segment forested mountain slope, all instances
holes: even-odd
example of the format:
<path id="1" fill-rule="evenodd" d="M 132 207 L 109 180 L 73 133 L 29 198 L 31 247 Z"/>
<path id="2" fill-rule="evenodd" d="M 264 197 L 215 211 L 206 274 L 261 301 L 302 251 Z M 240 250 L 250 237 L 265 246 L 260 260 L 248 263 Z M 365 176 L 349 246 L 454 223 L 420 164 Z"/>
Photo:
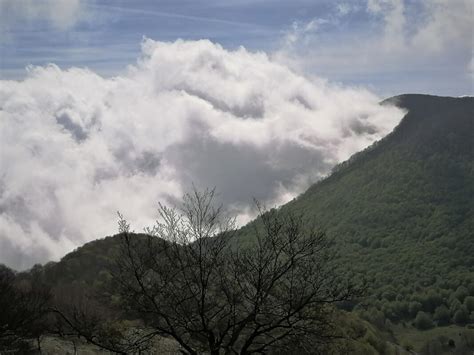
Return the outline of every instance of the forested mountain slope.
<path id="1" fill-rule="evenodd" d="M 396 321 L 414 318 L 421 309 L 439 323 L 466 323 L 474 320 L 474 299 L 467 296 L 474 296 L 474 98 L 452 98 L 421 95 L 403 95 L 384 101 L 407 109 L 407 114 L 396 129 L 384 139 L 338 166 L 330 177 L 314 185 L 298 198 L 282 207 L 283 210 L 301 213 L 308 219 L 318 224 L 336 241 L 344 264 L 365 275 L 370 280 L 372 302 L 389 320 Z"/>
<path id="2" fill-rule="evenodd" d="M 460 326 L 472 327 L 474 320 L 474 97 L 454 98 L 421 95 L 402 95 L 386 100 L 381 104 L 395 104 L 406 109 L 407 114 L 393 132 L 380 141 L 336 167 L 330 176 L 314 185 L 297 198 L 280 208 L 282 212 L 302 214 L 308 223 L 314 223 L 327 233 L 337 247 L 341 273 L 351 270 L 368 281 L 367 298 L 354 305 L 357 312 L 380 329 L 413 335 L 413 326 L 420 329 L 457 324 L 454 328 L 440 328 L 440 335 L 448 330 L 460 338 L 455 341 L 474 348 L 474 340 L 463 340 Z M 107 280 L 119 247 L 118 238 L 109 237 L 87 244 L 66 256 L 59 262 L 35 268 L 48 282 L 54 285 L 81 282 L 97 288 Z M 255 221 L 238 231 L 240 241 L 253 243 Z M 450 348 L 446 340 L 436 340 L 444 350 Z M 472 335 L 472 330 L 464 330 Z"/>
<path id="3" fill-rule="evenodd" d="M 394 104 L 407 109 L 407 114 L 396 129 L 384 139 L 335 168 L 329 177 L 315 184 L 295 200 L 281 207 L 283 211 L 303 214 L 309 223 L 316 223 L 336 242 L 342 265 L 362 274 L 368 279 L 371 289 L 369 293 L 374 305 L 393 321 L 413 319 L 421 309 L 435 317 L 436 309 L 444 304 L 449 311 L 442 322 L 454 322 L 456 312 L 462 311 L 457 320 L 467 322 L 473 310 L 471 305 L 462 306 L 469 294 L 474 297 L 474 98 L 452 98 L 421 95 L 403 95 L 386 100 L 383 104 Z M 63 282 L 83 279 L 93 283 L 104 277 L 118 246 L 113 237 L 89 243 L 64 257 L 59 263 L 46 266 L 47 279 Z M 240 230 L 242 240 L 251 240 L 253 235 L 251 223 Z"/>

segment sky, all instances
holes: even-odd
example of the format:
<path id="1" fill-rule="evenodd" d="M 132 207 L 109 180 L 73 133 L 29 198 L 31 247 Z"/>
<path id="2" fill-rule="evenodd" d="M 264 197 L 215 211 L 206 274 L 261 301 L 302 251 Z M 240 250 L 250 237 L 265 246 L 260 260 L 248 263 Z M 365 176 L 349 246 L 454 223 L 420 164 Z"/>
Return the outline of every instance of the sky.
<path id="1" fill-rule="evenodd" d="M 242 46 L 251 51 L 264 51 L 298 67 L 307 73 L 349 85 L 362 85 L 383 96 L 387 96 L 408 92 L 417 92 L 456 96 L 473 93 L 473 2 L 468 0 L 290 0 L 127 0 L 0 0 L 0 17 L 1 45 L 0 77 L 4 79 L 23 79 L 26 75 L 25 68 L 29 65 L 58 64 L 61 68 L 86 67 L 106 77 L 123 73 L 129 64 L 134 64 L 140 53 L 140 43 L 144 37 L 160 41 L 208 39 L 230 50 Z"/>
<path id="2" fill-rule="evenodd" d="M 18 270 L 59 258 L 88 241 L 116 233 L 118 209 L 138 232 L 155 220 L 157 203 L 174 204 L 194 185 L 201 188 L 215 187 L 224 206 L 243 224 L 255 217 L 254 197 L 269 206 L 285 203 L 325 176 L 339 163 L 387 135 L 406 113 L 396 107 L 378 105 L 382 99 L 397 94 L 414 92 L 454 96 L 473 95 L 473 4 L 468 0 L 255 1 L 212 1 L 0 0 L 0 261 Z"/>

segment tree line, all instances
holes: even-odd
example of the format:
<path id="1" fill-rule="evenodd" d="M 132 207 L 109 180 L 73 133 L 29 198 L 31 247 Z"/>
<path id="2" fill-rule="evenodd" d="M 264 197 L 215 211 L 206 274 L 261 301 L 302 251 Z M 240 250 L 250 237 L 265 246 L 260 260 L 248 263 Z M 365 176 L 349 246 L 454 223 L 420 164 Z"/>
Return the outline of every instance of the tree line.
<path id="1" fill-rule="evenodd" d="M 353 284 L 349 275 L 337 273 L 330 241 L 324 234 L 306 223 L 300 217 L 273 209 L 269 211 L 259 207 L 258 223 L 255 223 L 253 244 L 241 245 L 232 218 L 226 215 L 221 206 L 216 205 L 215 190 L 194 191 L 184 196 L 182 203 L 173 209 L 159 204 L 159 218 L 154 226 L 145 230 L 146 234 L 134 234 L 124 217 L 119 214 L 119 249 L 113 265 L 108 272 L 107 281 L 98 291 L 83 284 L 47 285 L 33 272 L 21 278 L 6 267 L 0 267 L 0 309 L 6 310 L 0 313 L 0 348 L 22 352 L 34 348 L 41 350 L 41 337 L 47 334 L 71 340 L 80 339 L 110 352 L 122 354 L 150 352 L 158 339 L 172 339 L 178 352 L 186 354 L 318 353 L 325 352 L 341 335 L 334 317 L 335 306 L 362 296 L 362 286 Z"/>

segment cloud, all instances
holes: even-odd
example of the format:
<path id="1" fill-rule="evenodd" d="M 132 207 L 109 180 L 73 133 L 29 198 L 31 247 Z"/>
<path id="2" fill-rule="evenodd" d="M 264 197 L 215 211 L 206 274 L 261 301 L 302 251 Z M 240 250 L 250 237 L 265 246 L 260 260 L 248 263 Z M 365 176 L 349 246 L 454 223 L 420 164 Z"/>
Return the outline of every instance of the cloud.
<path id="1" fill-rule="evenodd" d="M 251 203 L 253 196 L 270 205 L 287 201 L 327 174 L 334 165 L 386 135 L 399 121 L 403 114 L 398 108 L 377 105 L 380 99 L 366 90 L 338 87 L 318 79 L 308 79 L 273 61 L 264 53 L 253 53 L 241 48 L 232 52 L 208 41 L 157 42 L 147 39 L 142 44 L 142 55 L 137 64 L 130 67 L 127 73 L 113 78 L 104 78 L 86 69 L 71 68 L 64 70 L 54 65 L 30 68 L 24 81 L 1 81 L 0 86 L 0 162 L 0 260 L 16 268 L 30 267 L 33 263 L 55 259 L 86 241 L 116 233 L 115 211 L 119 210 L 139 229 L 154 220 L 157 201 L 174 202 L 194 183 L 202 187 L 216 187 L 224 204 L 244 222 L 253 216 Z"/>
<path id="2" fill-rule="evenodd" d="M 293 22 L 290 30 L 286 31 L 283 41 L 285 46 L 291 46 L 298 42 L 302 41 L 308 36 L 312 36 L 323 26 L 332 22 L 323 18 L 314 18 L 311 20 L 306 22 L 296 21 Z"/>
<path id="3" fill-rule="evenodd" d="M 383 18 L 384 28 L 383 40 L 389 45 L 388 50 L 401 51 L 414 48 L 432 52 L 439 52 L 453 45 L 468 46 L 472 44 L 472 30 L 474 22 L 472 10 L 472 2 L 468 0 L 457 0 L 453 1 L 439 0 L 431 0 L 423 2 L 420 7 L 408 9 L 405 0 L 367 0 L 367 10 L 372 13 Z M 412 18 L 414 10 L 419 10 L 417 22 Z M 408 28 L 410 23 L 412 28 Z"/>
<path id="4" fill-rule="evenodd" d="M 30 22 L 37 21 L 43 21 L 48 25 L 59 30 L 64 30 L 73 26 L 80 18 L 83 13 L 83 5 L 80 0 L 0 0 L 0 33 L 4 35 L 9 32 L 12 27 L 16 27 L 25 28 Z"/>
<path id="5" fill-rule="evenodd" d="M 384 26 L 383 35 L 381 39 L 384 47 L 378 48 L 387 51 L 401 50 L 405 45 L 405 29 L 406 25 L 405 8 L 404 0 L 367 0 L 367 8 L 368 12 L 383 17 Z"/>
<path id="6" fill-rule="evenodd" d="M 474 54 L 473 52 L 473 56 L 470 61 L 468 65 L 468 71 L 472 78 L 473 77 L 474 79 Z"/>
<path id="7" fill-rule="evenodd" d="M 343 2 L 335 5 L 333 13 L 324 15 L 327 31 L 295 31 L 294 26 L 288 29 L 282 43 L 282 47 L 274 53 L 272 58 L 301 71 L 314 73 L 346 82 L 361 82 L 370 83 L 390 93 L 402 87 L 407 91 L 444 93 L 463 92 L 472 89 L 472 78 L 467 68 L 472 55 L 474 22 L 472 1 L 468 0 L 447 1 L 443 0 L 411 1 L 403 0 L 366 0 L 364 6 L 348 6 Z M 457 88 L 453 88 L 452 78 L 456 77 Z M 305 23 L 299 23 L 299 28 L 305 28 Z M 443 80 L 444 75 L 451 80 Z M 285 40 L 288 36 L 292 41 Z"/>

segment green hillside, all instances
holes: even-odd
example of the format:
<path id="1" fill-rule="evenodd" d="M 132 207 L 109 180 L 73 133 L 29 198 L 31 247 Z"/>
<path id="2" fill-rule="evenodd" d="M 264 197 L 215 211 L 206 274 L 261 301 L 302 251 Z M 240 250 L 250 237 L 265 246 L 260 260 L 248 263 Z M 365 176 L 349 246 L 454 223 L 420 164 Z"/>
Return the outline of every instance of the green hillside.
<path id="1" fill-rule="evenodd" d="M 399 125 L 390 135 L 336 167 L 331 176 L 309 188 L 305 193 L 286 205 L 281 209 L 304 214 L 308 220 L 314 221 L 339 243 L 341 257 L 350 264 L 354 271 L 363 271 L 373 284 L 376 297 L 387 301 L 394 308 L 401 308 L 395 300 L 416 301 L 418 297 L 423 298 L 425 291 L 433 291 L 444 297 L 460 288 L 459 293 L 474 291 L 474 132 L 474 98 L 449 98 L 421 95 L 403 95 L 387 100 L 382 104 L 395 103 L 409 111 Z M 66 278 L 72 280 L 79 276 L 73 270 L 87 271 L 87 265 L 94 270 L 81 276 L 89 281 L 105 267 L 116 246 L 112 237 L 88 244 L 63 258 L 60 264 Z M 395 320 L 404 317 L 399 309 L 385 309 L 389 318 Z M 438 301 L 429 307 L 422 298 L 423 310 L 431 312 Z M 56 272 L 57 265 L 50 265 L 51 273 Z M 242 231 L 245 236 L 250 226 L 245 226 Z"/>
<path id="2" fill-rule="evenodd" d="M 336 167 L 329 177 L 315 184 L 293 201 L 281 207 L 281 211 L 304 215 L 309 223 L 315 223 L 333 239 L 337 249 L 341 273 L 351 271 L 368 282 L 367 298 L 360 303 L 348 306 L 380 328 L 394 333 L 398 342 L 416 350 L 436 354 L 450 353 L 449 340 L 458 339 L 457 352 L 474 348 L 474 221 L 474 97 L 454 98 L 420 95 L 403 95 L 386 100 L 381 104 L 395 104 L 407 110 L 407 114 L 395 130 L 385 138 Z M 244 242 L 251 242 L 253 222 L 242 229 L 241 237 Z"/>
<path id="3" fill-rule="evenodd" d="M 420 95 L 403 95 L 385 101 L 407 109 L 408 113 L 396 129 L 384 139 L 335 168 L 330 177 L 314 185 L 298 198 L 286 205 L 281 209 L 304 214 L 310 220 L 315 221 L 336 240 L 343 263 L 354 271 L 363 273 L 370 283 L 370 304 L 392 322 L 414 320 L 419 311 L 425 312 L 435 323 L 444 324 L 454 323 L 465 324 L 474 320 L 474 98 L 449 98 Z M 380 313 L 372 309 L 373 317 L 380 317 Z"/>
<path id="4" fill-rule="evenodd" d="M 338 250 L 341 272 L 352 271 L 365 277 L 369 284 L 368 296 L 362 303 L 350 305 L 359 315 L 372 322 L 377 329 L 395 333 L 400 343 L 424 344 L 433 335 L 441 348 L 449 350 L 448 339 L 437 338 L 444 332 L 449 332 L 461 338 L 474 333 L 468 329 L 474 321 L 474 98 L 450 98 L 421 95 L 403 95 L 386 100 L 381 104 L 395 104 L 406 109 L 408 113 L 394 131 L 382 140 L 336 167 L 329 177 L 317 183 L 296 199 L 281 207 L 281 211 L 303 214 L 309 223 L 316 223 L 333 239 Z M 100 285 L 108 276 L 108 271 L 118 247 L 117 238 L 110 237 L 89 243 L 63 258 L 59 263 L 51 263 L 38 269 L 51 284 L 83 282 L 89 285 Z M 241 241 L 251 242 L 253 222 L 240 230 Z M 474 346 L 469 340 L 463 340 L 463 346 Z M 417 330 L 432 329 L 431 333 Z"/>

